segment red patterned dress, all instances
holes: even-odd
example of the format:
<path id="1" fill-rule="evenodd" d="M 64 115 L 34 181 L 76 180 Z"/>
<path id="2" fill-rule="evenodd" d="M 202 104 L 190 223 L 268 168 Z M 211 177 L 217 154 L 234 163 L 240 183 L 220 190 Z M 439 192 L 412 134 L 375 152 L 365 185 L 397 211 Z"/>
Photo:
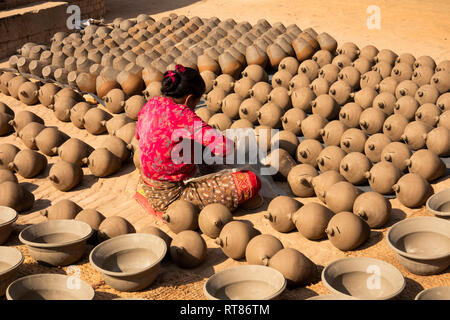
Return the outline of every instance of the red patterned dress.
<path id="1" fill-rule="evenodd" d="M 195 144 L 207 147 L 215 157 L 224 157 L 233 150 L 233 144 L 220 133 L 201 120 L 193 111 L 184 105 L 176 104 L 172 99 L 163 97 L 154 97 L 140 111 L 136 128 L 136 137 L 139 142 L 141 161 L 141 174 L 135 198 L 144 208 L 154 214 L 161 215 L 174 200 L 182 199 L 190 201 L 197 205 L 200 209 L 211 203 L 222 203 L 232 210 L 236 209 L 238 205 L 252 198 L 259 192 L 260 182 L 256 175 L 250 171 L 225 170 L 201 177 L 195 177 L 199 167 L 194 163 L 202 160 L 203 150 L 195 147 Z"/>

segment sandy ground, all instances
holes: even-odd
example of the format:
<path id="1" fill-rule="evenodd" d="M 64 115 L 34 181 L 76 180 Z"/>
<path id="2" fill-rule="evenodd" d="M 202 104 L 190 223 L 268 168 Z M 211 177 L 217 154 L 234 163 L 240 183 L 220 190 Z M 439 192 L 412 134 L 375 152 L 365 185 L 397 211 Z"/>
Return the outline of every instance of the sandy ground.
<path id="1" fill-rule="evenodd" d="M 438 62 L 444 59 L 450 59 L 450 47 L 449 38 L 450 22 L 448 15 L 450 4 L 447 0 L 438 0 L 426 2 L 411 0 L 395 3 L 391 1 L 331 1 L 279 1 L 255 0 L 157 1 L 135 0 L 132 5 L 127 1 L 107 0 L 108 9 L 106 18 L 108 22 L 119 16 L 134 17 L 141 13 L 151 14 L 158 18 L 173 12 L 190 16 L 233 18 L 238 21 L 247 20 L 253 23 L 262 17 L 273 23 L 279 21 L 285 24 L 297 23 L 300 28 L 312 27 L 319 32 L 326 31 L 335 37 L 339 42 L 352 41 L 358 45 L 375 44 L 379 49 L 389 48 L 398 53 L 411 52 L 417 57 L 421 55 L 431 55 Z M 18 273 L 22 276 L 34 273 L 65 273 L 66 268 L 49 268 L 39 265 L 28 256 L 26 248 L 19 243 L 17 237 L 19 231 L 27 225 L 46 221 L 38 212 L 56 201 L 67 198 L 75 201 L 84 208 L 95 208 L 107 216 L 119 215 L 127 219 L 139 230 L 148 225 L 156 225 L 173 236 L 163 222 L 145 213 L 133 199 L 138 173 L 132 164 L 126 164 L 116 175 L 103 179 L 94 178 L 85 167 L 84 184 L 67 193 L 56 190 L 47 178 L 49 169 L 34 179 L 20 179 L 35 195 L 37 202 L 32 210 L 20 216 L 17 229 L 6 245 L 17 246 L 26 256 L 25 263 Z M 264 207 L 255 212 L 238 212 L 235 218 L 248 220 L 263 233 L 271 233 L 278 237 L 285 246 L 298 249 L 316 263 L 319 271 L 313 283 L 307 287 L 284 291 L 280 299 L 304 299 L 312 296 L 330 293 L 320 282 L 320 272 L 324 266 L 337 259 L 352 256 L 367 256 L 384 260 L 398 268 L 406 278 L 406 288 L 397 299 L 412 299 L 421 290 L 437 286 L 450 285 L 449 270 L 440 275 L 424 277 L 411 274 L 399 264 L 394 253 L 386 243 L 386 232 L 391 225 L 406 217 L 430 215 L 424 208 L 413 210 L 407 209 L 395 199 L 390 201 L 394 209 L 392 217 L 384 229 L 372 230 L 369 241 L 357 250 L 344 253 L 333 247 L 328 240 L 309 241 L 297 232 L 282 234 L 274 231 L 261 213 Z M 196 269 L 190 270 L 180 269 L 170 262 L 164 262 L 161 275 L 151 287 L 139 293 L 120 293 L 106 285 L 99 274 L 88 263 L 88 252 L 77 264 L 81 269 L 81 278 L 88 281 L 96 291 L 96 299 L 109 299 L 117 297 L 141 297 L 151 299 L 204 299 L 202 287 L 207 278 L 216 272 L 245 262 L 228 259 L 212 239 L 204 238 L 209 248 L 206 262 Z M 82 139 L 95 147 L 100 147 L 105 136 L 93 136 L 69 123 L 58 122 L 50 110 L 40 105 L 27 107 L 14 99 L 0 94 L 0 100 L 11 106 L 16 112 L 26 108 L 36 113 L 44 119 L 47 126 L 57 126 L 68 135 Z M 381 9 L 381 30 L 369 30 L 366 26 L 366 7 L 376 3 Z M 450 180 L 446 177 L 433 185 L 435 192 L 448 188 Z M 10 136 L 0 138 L 0 143 L 9 142 L 23 148 L 20 139 Z M 305 203 L 318 200 L 314 197 L 300 200 Z M 48 163 L 53 164 L 58 158 L 51 158 Z"/>

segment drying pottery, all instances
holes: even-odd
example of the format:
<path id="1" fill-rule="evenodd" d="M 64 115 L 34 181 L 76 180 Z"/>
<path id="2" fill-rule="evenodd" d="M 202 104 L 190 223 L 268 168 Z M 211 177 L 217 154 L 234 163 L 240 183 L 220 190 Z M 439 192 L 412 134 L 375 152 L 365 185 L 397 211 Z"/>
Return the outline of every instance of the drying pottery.
<path id="1" fill-rule="evenodd" d="M 36 137 L 36 145 L 40 151 L 44 154 L 48 156 L 53 156 L 57 155 L 57 148 L 62 145 L 65 141 L 70 138 L 64 133 L 60 131 L 54 127 L 45 127 Z"/>
<path id="2" fill-rule="evenodd" d="M 416 92 L 417 91 L 419 87 L 416 83 L 411 80 L 404 80 L 398 84 L 394 90 L 395 90 L 395 96 L 398 98 L 408 95 L 414 97 Z"/>
<path id="3" fill-rule="evenodd" d="M 121 139 L 115 136 L 108 136 L 104 142 L 103 143 L 103 147 L 107 149 L 114 155 L 118 158 L 119 158 L 122 163 L 126 161 L 130 158 L 132 146 L 128 145 Z"/>
<path id="4" fill-rule="evenodd" d="M 207 107 L 203 107 L 195 110 L 195 114 L 196 112 L 197 116 L 199 116 L 201 120 L 207 123 L 211 117 L 212 115 L 212 114 Z"/>
<path id="5" fill-rule="evenodd" d="M 419 106 L 418 103 L 413 97 L 409 96 L 404 96 L 400 98 L 399 98 L 395 104 L 394 111 L 394 113 L 403 115 L 409 121 L 410 121 L 415 118 L 415 114 Z"/>
<path id="6" fill-rule="evenodd" d="M 184 268 L 194 268 L 198 266 L 203 263 L 206 258 L 207 252 L 207 248 L 206 244 L 204 240 L 197 232 L 190 230 L 185 230 L 176 235 L 173 239 L 170 246 L 170 254 L 172 259 L 179 267 Z"/>
<path id="7" fill-rule="evenodd" d="M 347 251 L 354 250 L 366 241 L 370 235 L 370 226 L 362 219 L 351 212 L 346 211 L 342 211 L 333 216 L 330 221 L 326 230 L 327 235 L 331 243 L 337 248 L 342 251 Z"/>
<path id="8" fill-rule="evenodd" d="M 23 264 L 24 260 L 24 256 L 19 250 L 15 248 L 5 247 L 0 247 L 0 282 L 0 297 L 4 296 L 6 292 L 7 288 L 10 284 L 12 282 L 17 278 L 17 274 L 19 267 Z"/>
<path id="9" fill-rule="evenodd" d="M 84 117 L 87 111 L 92 107 L 89 103 L 85 102 L 80 102 L 75 105 L 74 105 L 70 111 L 70 119 L 73 124 L 78 128 L 80 129 L 84 129 Z"/>
<path id="10" fill-rule="evenodd" d="M 281 118 L 284 112 L 283 110 L 276 105 L 270 102 L 262 106 L 256 113 L 258 121 L 261 125 L 267 126 L 273 128 L 279 128 L 281 125 Z"/>
<path id="11" fill-rule="evenodd" d="M 379 193 L 375 192 L 365 192 L 356 198 L 353 208 L 353 213 L 357 215 L 367 222 L 370 228 L 380 228 L 384 226 L 391 216 L 391 212 L 392 208 L 390 202 L 383 196 Z"/>
<path id="12" fill-rule="evenodd" d="M 296 108 L 293 108 L 289 110 L 281 117 L 281 123 L 284 130 L 290 131 L 296 135 L 299 135 L 301 131 L 301 123 L 306 117 L 306 115 L 304 111 L 300 109 Z"/>
<path id="13" fill-rule="evenodd" d="M 4 113 L 0 113 L 0 136 L 3 136 L 11 134 L 14 130 L 13 126 L 9 123 L 12 123 L 13 116 L 12 116 L 9 114 Z"/>
<path id="14" fill-rule="evenodd" d="M 242 73 L 242 77 L 247 77 L 254 81 L 255 83 L 262 82 L 267 82 L 268 80 L 268 76 L 265 70 L 260 65 L 252 64 L 254 65 L 249 64 L 244 70 Z"/>
<path id="15" fill-rule="evenodd" d="M 35 199 L 33 194 L 27 190 L 17 183 L 10 181 L 6 181 L 0 184 L 0 206 L 3 206 L 12 208 L 18 212 L 23 212 L 28 210 L 32 208 L 34 204 Z"/>
<path id="16" fill-rule="evenodd" d="M 312 60 L 316 62 L 320 67 L 320 68 L 324 66 L 324 65 L 331 64 L 333 55 L 327 50 L 319 50 L 312 56 Z"/>
<path id="17" fill-rule="evenodd" d="M 0 113 L 5 113 L 10 115 L 14 117 L 14 113 L 15 114 L 13 110 L 6 105 L 5 103 L 1 102 L 0 103 Z"/>
<path id="18" fill-rule="evenodd" d="M 401 272 L 390 264 L 378 259 L 363 257 L 350 257 L 337 260 L 327 265 L 323 271 L 321 277 L 325 287 L 335 294 L 346 297 L 367 300 L 386 300 L 391 299 L 400 294 L 405 287 L 406 282 Z M 374 275 L 379 275 L 375 278 L 374 279 Z"/>
<path id="19" fill-rule="evenodd" d="M 28 124 L 32 122 L 37 122 L 43 124 L 44 124 L 44 121 L 40 117 L 33 113 L 29 111 L 25 110 L 19 112 L 15 114 L 14 120 L 9 121 L 9 124 L 13 126 L 17 132 L 19 132 Z"/>
<path id="20" fill-rule="evenodd" d="M 291 98 L 292 106 L 297 109 L 299 109 L 305 112 L 306 113 L 312 113 L 312 108 L 313 102 L 316 98 L 316 95 L 310 87 L 305 86 L 305 87 L 298 88 L 293 91 L 291 91 Z"/>
<path id="21" fill-rule="evenodd" d="M 232 121 L 226 114 L 222 113 L 217 113 L 213 115 L 212 115 L 208 122 L 209 125 L 214 128 L 219 130 L 220 131 L 224 131 L 230 127 L 232 123 Z"/>
<path id="22" fill-rule="evenodd" d="M 401 141 L 401 138 L 405 129 L 408 124 L 408 119 L 406 119 L 403 115 L 399 114 L 393 114 L 386 119 L 383 125 L 383 133 L 393 141 L 395 142 L 397 141 Z"/>
<path id="23" fill-rule="evenodd" d="M 114 89 L 110 91 L 109 91 L 103 99 L 104 99 L 107 110 L 112 113 L 115 114 L 123 112 L 125 106 L 125 102 L 127 98 L 125 92 L 120 89 Z"/>
<path id="24" fill-rule="evenodd" d="M 295 155 L 299 142 L 297 136 L 293 133 L 289 131 L 285 130 L 283 130 L 278 132 L 272 137 L 271 144 L 272 146 L 276 146 L 289 152 L 289 154 L 294 155 Z"/>
<path id="25" fill-rule="evenodd" d="M 39 101 L 38 97 L 39 91 L 38 93 L 39 88 L 37 84 L 33 82 L 29 81 L 27 81 L 20 85 L 18 92 L 18 97 L 20 101 L 27 105 L 33 105 L 38 103 Z"/>
<path id="26" fill-rule="evenodd" d="M 363 88 L 368 87 L 376 88 L 377 85 L 381 82 L 382 78 L 380 74 L 376 71 L 372 71 L 374 70 L 367 72 L 361 76 L 360 85 L 361 89 L 365 89 Z"/>
<path id="27" fill-rule="evenodd" d="M 246 248 L 251 239 L 260 233 L 250 225 L 244 222 L 240 221 L 231 221 L 222 228 L 219 236 L 216 240 L 216 244 L 220 246 L 222 250 L 226 255 L 232 259 L 237 260 L 244 258 Z"/>
<path id="28" fill-rule="evenodd" d="M 319 72 L 319 77 L 320 77 L 326 80 L 330 86 L 334 82 L 338 79 L 338 75 L 340 70 L 336 65 L 332 64 L 327 64 L 322 67 Z"/>
<path id="29" fill-rule="evenodd" d="M 289 81 L 289 87 L 288 89 L 292 91 L 305 87 L 309 86 L 311 83 L 311 81 L 307 75 L 303 73 L 299 73 L 299 74 L 293 76 Z"/>
<path id="30" fill-rule="evenodd" d="M 106 130 L 106 122 L 113 117 L 107 112 L 97 107 L 88 109 L 85 114 L 83 119 L 84 127 L 88 132 L 94 135 L 98 135 L 104 133 Z"/>
<path id="31" fill-rule="evenodd" d="M 72 189 L 79 184 L 82 180 L 83 176 L 83 172 L 80 166 L 66 161 L 59 161 L 51 167 L 49 174 L 49 179 L 56 188 L 61 191 L 68 191 Z"/>
<path id="32" fill-rule="evenodd" d="M 337 146 L 328 146 L 322 150 L 319 154 L 317 158 L 317 163 L 320 171 L 325 172 L 330 170 L 339 171 L 340 163 L 345 156 L 346 152 Z"/>
<path id="33" fill-rule="evenodd" d="M 256 112 L 262 107 L 262 104 L 257 100 L 253 98 L 249 98 L 249 99 L 244 100 L 241 104 L 239 108 L 239 115 L 241 119 L 246 119 L 252 123 L 256 123 L 257 121 L 257 116 Z"/>
<path id="34" fill-rule="evenodd" d="M 419 175 L 425 179 L 430 182 L 439 178 L 444 175 L 446 170 L 446 166 L 444 162 L 434 153 L 426 149 L 422 149 L 424 150 L 419 150 L 412 155 L 410 159 L 405 160 L 405 163 L 410 173 L 415 173 Z"/>
<path id="35" fill-rule="evenodd" d="M 167 210 L 165 214 L 163 214 L 162 219 L 166 221 L 169 229 L 175 233 L 179 233 L 186 230 L 196 230 L 198 227 L 198 208 L 192 203 L 188 201 L 184 200 L 177 200 L 170 205 Z"/>
<path id="36" fill-rule="evenodd" d="M 327 205 L 333 212 L 338 213 L 345 211 L 352 211 L 354 202 L 357 197 L 361 194 L 361 191 L 354 186 L 350 183 L 346 181 L 341 181 L 343 182 L 338 182 L 332 185 L 331 187 L 324 191 L 325 193 L 324 199 Z"/>
<path id="37" fill-rule="evenodd" d="M 293 215 L 302 205 L 302 203 L 296 200 L 286 196 L 278 196 L 272 200 L 269 204 L 267 211 L 264 216 L 270 223 L 275 230 L 286 233 L 291 231 L 296 227 L 292 220 Z"/>
<path id="38" fill-rule="evenodd" d="M 49 221 L 27 227 L 19 235 L 20 241 L 27 246 L 28 251 L 32 258 L 41 263 L 53 266 L 64 266 L 72 264 L 81 258 L 85 250 L 87 239 L 92 235 L 93 231 L 89 225 L 81 221 L 69 220 L 51 220 Z"/>
<path id="39" fill-rule="evenodd" d="M 325 118 L 317 114 L 313 114 L 304 119 L 301 123 L 301 129 L 304 137 L 308 139 L 311 139 L 320 140 L 321 136 L 320 133 L 320 129 L 324 128 L 328 122 Z"/>
<path id="40" fill-rule="evenodd" d="M 88 158 L 83 158 L 83 164 L 87 164 L 91 173 L 97 177 L 105 177 L 115 173 L 120 169 L 121 164 L 121 160 L 106 148 L 97 148 L 90 154 Z"/>
<path id="41" fill-rule="evenodd" d="M 442 286 L 440 287 L 436 287 L 421 291 L 415 298 L 415 300 L 449 300 L 450 298 L 450 287 L 448 286 Z"/>
<path id="42" fill-rule="evenodd" d="M 338 182 L 345 181 L 345 178 L 340 175 L 338 171 L 332 170 L 328 170 L 330 171 L 326 171 L 315 177 L 311 180 L 311 183 L 314 189 L 315 193 L 320 200 L 324 202 L 325 198 L 325 191 L 327 190 L 333 185 Z"/>
<path id="43" fill-rule="evenodd" d="M 48 108 L 53 109 L 55 117 L 59 120 L 65 122 L 70 122 L 70 116 L 71 108 L 77 104 L 76 100 L 70 97 L 66 96 L 67 97 L 59 97 L 55 98 L 55 102 L 54 105 L 50 105 Z"/>
<path id="44" fill-rule="evenodd" d="M 430 84 L 432 84 L 436 87 L 440 94 L 444 94 L 450 90 L 450 72 L 446 71 L 438 71 L 431 77 Z"/>
<path id="45" fill-rule="evenodd" d="M 297 73 L 299 66 L 299 62 L 293 57 L 286 57 L 280 62 L 279 66 L 279 70 L 285 70 L 289 72 L 293 76 Z"/>
<path id="46" fill-rule="evenodd" d="M 266 152 L 270 150 L 271 148 L 271 141 L 273 134 L 272 128 L 264 126 L 256 126 L 254 130 L 259 149 L 264 151 Z M 281 151 L 287 154 L 288 154 L 286 150 Z M 277 159 L 273 159 L 274 161 Z"/>
<path id="47" fill-rule="evenodd" d="M 219 86 L 208 93 L 206 101 L 207 102 L 207 106 L 210 112 L 214 114 L 215 113 L 220 112 L 222 106 L 222 102 L 228 94 L 223 90 Z"/>
<path id="48" fill-rule="evenodd" d="M 23 277 L 15 281 L 7 288 L 6 295 L 8 300 L 93 300 L 95 295 L 94 289 L 86 282 L 78 278 L 75 289 L 67 285 L 72 282 L 72 278 L 69 276 L 57 274 L 37 274 Z"/>
<path id="49" fill-rule="evenodd" d="M 396 100 L 395 96 L 391 93 L 387 92 L 382 92 L 374 98 L 372 105 L 375 108 L 381 109 L 388 117 L 394 113 L 395 104 Z"/>
<path id="50" fill-rule="evenodd" d="M 337 118 L 339 113 L 339 108 L 336 101 L 338 101 L 333 98 L 333 96 L 326 94 L 324 94 L 319 96 L 311 103 L 312 109 L 312 113 L 315 114 L 319 115 L 328 120 L 332 120 Z M 331 91 L 333 89 L 330 89 L 330 93 Z"/>
<path id="51" fill-rule="evenodd" d="M 279 87 L 283 87 L 287 89 L 289 88 L 289 83 L 292 78 L 292 74 L 288 71 L 283 69 L 274 74 L 271 83 L 273 88 Z"/>
<path id="52" fill-rule="evenodd" d="M 92 250 L 89 257 L 90 262 L 93 267 L 102 274 L 103 278 L 108 285 L 119 291 L 131 292 L 141 290 L 152 284 L 159 274 L 160 270 L 160 263 L 166 254 L 167 250 L 167 246 L 163 239 L 157 236 L 150 234 L 140 233 L 134 234 L 122 235 L 103 242 Z"/>
<path id="53" fill-rule="evenodd" d="M 352 62 L 351 66 L 355 68 L 360 74 L 363 74 L 371 70 L 372 66 L 372 62 L 366 58 L 361 56 L 359 58 Z M 359 78 L 358 81 L 357 79 L 359 86 Z"/>
<path id="54" fill-rule="evenodd" d="M 436 103 L 440 93 L 434 84 L 427 84 L 420 86 L 420 87 L 416 92 L 414 97 L 420 105 L 422 105 L 426 103 L 431 103 L 435 104 Z"/>
<path id="55" fill-rule="evenodd" d="M 436 126 L 437 123 L 439 119 L 439 114 L 440 116 L 441 112 L 440 108 L 433 104 L 428 103 L 419 107 L 415 113 L 414 117 L 416 121 L 422 121 L 433 127 Z"/>
<path id="56" fill-rule="evenodd" d="M 142 107 L 146 104 L 146 100 L 143 96 L 139 95 L 137 95 L 130 97 L 125 103 L 124 109 L 125 109 L 126 114 L 129 118 L 133 120 L 137 120 L 138 119 L 138 115 Z"/>
<path id="57" fill-rule="evenodd" d="M 364 152 L 364 146 L 366 142 L 366 137 L 365 133 L 361 130 L 355 128 L 351 128 L 347 130 L 346 130 L 341 137 L 340 146 L 344 151 L 348 153 L 351 152 Z"/>
<path id="58" fill-rule="evenodd" d="M 225 206 L 216 202 L 215 204 L 210 204 L 204 207 L 200 212 L 198 219 L 198 224 L 200 229 L 203 233 L 209 237 L 214 239 L 218 237 L 224 225 L 233 220 L 232 214 L 229 209 Z"/>
<path id="59" fill-rule="evenodd" d="M 246 48 L 245 55 L 246 60 L 248 65 L 258 65 L 264 68 L 267 64 L 269 59 L 265 51 L 265 50 L 256 45 L 251 45 Z"/>
<path id="60" fill-rule="evenodd" d="M 109 135 L 114 135 L 114 132 L 118 130 L 129 123 L 133 122 L 133 120 L 129 118 L 124 114 L 120 114 L 115 116 L 106 122 L 106 128 Z"/>
<path id="61" fill-rule="evenodd" d="M 355 185 L 363 184 L 366 181 L 365 174 L 370 168 L 371 164 L 368 158 L 363 154 L 359 152 L 350 152 L 341 160 L 340 165 L 340 173 L 346 180 Z"/>
<path id="62" fill-rule="evenodd" d="M 304 237 L 310 240 L 319 240 L 327 237 L 325 231 L 328 225 L 329 221 L 333 217 L 333 212 L 326 207 L 318 203 L 312 202 L 304 205 L 299 210 L 295 212 L 293 219 L 297 229 Z"/>
<path id="63" fill-rule="evenodd" d="M 47 158 L 43 155 L 33 150 L 29 150 L 25 149 L 18 152 L 13 161 L 8 164 L 8 167 L 11 171 L 16 172 L 20 175 L 25 178 L 30 178 L 34 177 L 42 172 L 47 166 Z"/>
<path id="64" fill-rule="evenodd" d="M 240 95 L 236 93 L 232 93 L 232 94 L 227 95 L 221 104 L 222 108 L 222 112 L 231 119 L 235 119 L 238 118 L 239 114 L 239 108 L 243 100 L 243 99 Z"/>
<path id="65" fill-rule="evenodd" d="M 268 97 L 268 96 L 272 90 L 272 86 L 266 82 L 257 82 L 249 91 L 249 93 L 251 97 L 256 99 L 257 100 L 261 103 L 265 103 L 267 101 Z"/>
<path id="66" fill-rule="evenodd" d="M 57 152 L 61 160 L 65 161 L 81 166 L 83 165 L 83 158 L 89 157 L 90 153 L 94 150 L 91 146 L 80 140 L 76 138 L 71 138 L 65 142 L 59 147 L 57 147 Z"/>
<path id="67" fill-rule="evenodd" d="M 403 172 L 407 167 L 405 160 L 409 159 L 411 155 L 411 151 L 409 147 L 405 144 L 400 142 L 392 142 L 386 146 L 383 150 L 381 155 L 381 159 L 393 163 L 393 165 L 400 169 Z"/>
<path id="68" fill-rule="evenodd" d="M 20 86 L 28 81 L 27 79 L 20 75 L 19 75 L 10 79 L 7 83 L 7 87 L 10 96 L 18 100 L 19 96 L 19 92 Z"/>
<path id="69" fill-rule="evenodd" d="M 40 123 L 36 122 L 32 122 L 28 124 L 18 133 L 18 135 L 22 140 L 23 143 L 29 148 L 34 150 L 38 149 L 36 145 L 35 138 L 45 127 L 45 126 Z"/>
<path id="70" fill-rule="evenodd" d="M 1 92 L 6 95 L 10 95 L 10 93 L 8 89 L 8 82 L 16 76 L 14 73 L 10 72 L 4 72 L 0 77 L 0 92 Z"/>
<path id="71" fill-rule="evenodd" d="M 361 113 L 360 118 L 359 124 L 361 129 L 364 133 L 368 135 L 372 135 L 381 132 L 383 127 L 384 122 L 386 118 L 386 114 L 381 110 L 377 108 L 367 108 Z"/>
<path id="72" fill-rule="evenodd" d="M 450 193 L 450 189 L 447 188 L 435 194 L 428 199 L 426 203 L 426 207 L 428 211 L 439 217 L 443 217 L 444 218 L 449 216 L 450 214 L 449 206 L 450 200 L 449 201 L 450 197 L 449 198 Z"/>
<path id="73" fill-rule="evenodd" d="M 428 132 L 433 128 L 424 122 L 420 121 L 411 121 L 405 128 L 403 133 L 401 137 L 404 142 L 413 150 L 418 150 L 424 148 L 426 144 L 426 137 Z"/>
<path id="74" fill-rule="evenodd" d="M 270 93 L 267 100 L 272 103 L 276 105 L 285 111 L 290 108 L 291 104 L 291 100 L 287 89 L 283 87 L 275 87 Z"/>
<path id="75" fill-rule="evenodd" d="M 18 179 L 17 178 L 13 172 L 7 169 L 0 169 L 0 184 L 4 182 L 9 181 L 13 182 L 18 183 Z"/>
<path id="76" fill-rule="evenodd" d="M 282 243 L 275 237 L 271 235 L 267 234 L 263 234 L 254 237 L 250 241 L 247 246 L 245 254 L 246 259 L 248 264 L 255 265 L 261 265 L 268 266 L 269 262 L 269 259 L 279 251 L 283 249 Z"/>
<path id="77" fill-rule="evenodd" d="M 295 249 L 291 248 L 286 248 L 277 252 L 269 261 L 269 267 L 273 268 L 281 272 L 286 279 L 289 287 L 294 287 L 307 285 L 311 282 L 317 271 L 317 267 L 310 259 L 300 252 Z"/>
<path id="78" fill-rule="evenodd" d="M 229 268 L 215 274 L 207 280 L 203 288 L 204 295 L 210 300 L 268 300 L 273 299 L 281 294 L 284 290 L 286 286 L 286 280 L 282 273 L 274 269 L 265 266 L 251 265 L 240 266 Z"/>
<path id="79" fill-rule="evenodd" d="M 13 209 L 8 207 L 2 206 L 0 206 L 0 245 L 3 245 L 8 239 L 10 235 L 13 230 L 13 225 L 16 221 L 18 219 L 18 215 L 16 211 Z M 0 289 L 0 291 L 0 296 L 2 293 Z"/>
<path id="80" fill-rule="evenodd" d="M 326 146 L 333 146 L 331 145 L 337 146 L 340 144 L 340 140 L 343 133 L 348 129 L 346 125 L 341 122 L 337 120 L 334 120 L 330 122 L 322 129 L 318 131 L 321 135 L 323 141 Z"/>
<path id="81" fill-rule="evenodd" d="M 392 141 L 389 137 L 385 135 L 380 133 L 376 133 L 368 138 L 365 143 L 364 152 L 368 159 L 374 163 L 380 162 L 382 160 L 381 155 L 382 151 L 386 146 L 392 142 Z"/>
<path id="82" fill-rule="evenodd" d="M 427 135 L 426 143 L 427 149 L 439 156 L 446 156 L 450 155 L 450 132 L 448 128 L 442 127 L 437 127 L 430 131 Z"/>
<path id="83" fill-rule="evenodd" d="M 288 175 L 287 180 L 292 191 L 294 195 L 300 197 L 304 198 L 314 196 L 314 190 L 310 182 L 311 182 L 312 178 L 318 175 L 318 174 L 314 166 L 307 164 L 301 164 L 296 166 L 291 169 Z"/>
<path id="84" fill-rule="evenodd" d="M 135 231 L 134 227 L 125 219 L 119 216 L 111 216 L 103 220 L 100 225 L 97 233 L 99 242 L 101 242 L 123 235 L 134 233 Z"/>
<path id="85" fill-rule="evenodd" d="M 213 87 L 216 88 L 220 88 L 226 92 L 227 93 L 229 93 L 233 90 L 234 86 L 235 79 L 231 76 L 228 74 L 223 74 L 219 76 L 218 76 L 213 83 Z"/>
<path id="86" fill-rule="evenodd" d="M 404 205 L 409 208 L 416 208 L 422 206 L 433 193 L 433 190 L 430 184 L 423 178 L 419 175 L 415 173 L 408 173 L 401 177 L 396 184 L 392 187 L 396 194 L 397 199 Z"/>
<path id="87" fill-rule="evenodd" d="M 440 116 L 438 122 L 438 127 L 445 127 L 450 130 L 450 110 L 443 112 Z"/>
<path id="88" fill-rule="evenodd" d="M 339 121 L 349 128 L 357 128 L 359 125 L 359 119 L 363 109 L 360 104 L 351 102 L 346 104 L 341 108 L 339 115 Z"/>
<path id="89" fill-rule="evenodd" d="M 428 275 L 437 274 L 447 269 L 450 264 L 450 221 L 433 217 L 415 217 L 403 220 L 393 225 L 389 230 L 387 236 L 387 242 L 397 255 L 398 260 L 409 272 L 420 275 Z"/>
<path id="90" fill-rule="evenodd" d="M 46 209 L 40 211 L 41 215 L 42 215 L 48 218 L 48 220 L 70 220 L 75 218 L 80 211 L 82 211 L 82 208 L 74 202 L 65 198 L 64 200 L 59 201 L 53 205 Z"/>

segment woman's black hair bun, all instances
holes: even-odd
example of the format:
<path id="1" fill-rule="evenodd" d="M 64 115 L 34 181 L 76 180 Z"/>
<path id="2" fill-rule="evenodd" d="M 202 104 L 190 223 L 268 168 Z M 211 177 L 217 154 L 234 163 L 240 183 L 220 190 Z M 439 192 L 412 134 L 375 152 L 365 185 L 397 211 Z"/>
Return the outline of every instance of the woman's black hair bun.
<path id="1" fill-rule="evenodd" d="M 164 96 L 175 98 L 180 98 L 184 97 L 188 95 L 192 95 L 199 98 L 204 94 L 206 87 L 202 77 L 198 71 L 194 69 L 177 65 L 175 70 L 170 70 L 164 73 L 164 77 L 162 81 L 162 85 L 161 92 Z"/>
<path id="2" fill-rule="evenodd" d="M 167 96 L 172 96 L 176 91 L 182 80 L 180 75 L 175 71 L 171 70 L 164 73 L 164 77 L 162 81 L 162 86 L 161 90 L 162 94 L 166 95 Z"/>

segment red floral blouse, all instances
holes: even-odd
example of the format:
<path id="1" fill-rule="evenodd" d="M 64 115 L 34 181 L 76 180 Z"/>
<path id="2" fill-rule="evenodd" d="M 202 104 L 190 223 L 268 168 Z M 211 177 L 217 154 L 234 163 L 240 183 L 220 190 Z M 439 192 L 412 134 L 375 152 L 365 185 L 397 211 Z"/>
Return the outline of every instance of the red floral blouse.
<path id="1" fill-rule="evenodd" d="M 153 180 L 181 181 L 192 177 L 196 171 L 196 163 L 203 160 L 203 153 L 201 149 L 193 147 L 195 142 L 209 148 L 214 155 L 224 157 L 233 147 L 232 143 L 225 138 L 220 132 L 214 129 L 204 122 L 190 109 L 184 105 L 176 104 L 172 99 L 163 97 L 154 97 L 145 104 L 139 113 L 136 128 L 136 137 L 139 142 L 142 172 L 147 177 Z M 191 151 L 185 155 L 186 150 Z M 194 158 L 194 150 L 197 151 Z"/>

